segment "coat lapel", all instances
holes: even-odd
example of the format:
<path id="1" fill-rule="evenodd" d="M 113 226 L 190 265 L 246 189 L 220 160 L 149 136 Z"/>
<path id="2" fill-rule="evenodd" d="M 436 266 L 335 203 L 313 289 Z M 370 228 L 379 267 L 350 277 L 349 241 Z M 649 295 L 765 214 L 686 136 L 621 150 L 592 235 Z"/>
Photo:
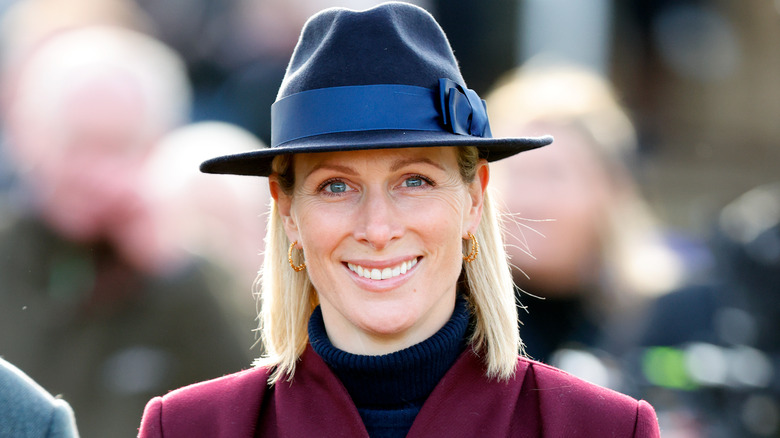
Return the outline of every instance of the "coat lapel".
<path id="1" fill-rule="evenodd" d="M 515 377 L 507 381 L 500 382 L 486 377 L 484 365 L 470 347 L 459 358 L 438 384 L 423 406 L 407 437 L 463 437 L 486 436 L 494 437 L 515 436 L 531 437 L 540 436 L 539 405 L 536 392 L 531 390 L 534 385 L 533 378 L 526 379 L 529 363 L 519 359 Z"/>
<path id="2" fill-rule="evenodd" d="M 309 345 L 301 357 L 292 382 L 281 381 L 268 391 L 274 395 L 267 398 L 261 412 L 262 418 L 259 424 L 262 430 L 257 436 L 300 437 L 311 436 L 313 432 L 319 437 L 345 437 L 368 438 L 368 434 L 358 412 L 347 391 L 338 379 Z"/>

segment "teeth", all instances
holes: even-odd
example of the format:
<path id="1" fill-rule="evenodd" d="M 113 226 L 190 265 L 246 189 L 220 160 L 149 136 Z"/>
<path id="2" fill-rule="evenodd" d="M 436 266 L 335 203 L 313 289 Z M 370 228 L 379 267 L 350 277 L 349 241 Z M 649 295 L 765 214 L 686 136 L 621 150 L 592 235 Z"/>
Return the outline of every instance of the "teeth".
<path id="1" fill-rule="evenodd" d="M 373 269 L 365 268 L 359 265 L 348 263 L 348 268 L 360 276 L 366 278 L 376 280 L 383 280 L 393 278 L 404 274 L 417 264 L 417 258 L 404 262 L 394 267 L 381 269 Z"/>

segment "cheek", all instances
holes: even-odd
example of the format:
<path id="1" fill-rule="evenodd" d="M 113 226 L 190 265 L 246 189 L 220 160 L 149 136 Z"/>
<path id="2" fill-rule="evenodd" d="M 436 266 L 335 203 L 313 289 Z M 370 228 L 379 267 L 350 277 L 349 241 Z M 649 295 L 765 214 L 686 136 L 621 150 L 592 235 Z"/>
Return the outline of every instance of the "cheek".
<path id="1" fill-rule="evenodd" d="M 310 276 L 315 276 L 321 270 L 316 267 L 323 265 L 346 239 L 350 236 L 354 229 L 354 221 L 350 215 L 342 209 L 337 208 L 333 205 L 307 202 L 299 202 L 292 205 L 291 213 L 297 232 L 297 238 L 304 249 L 304 255 Z"/>
<path id="2" fill-rule="evenodd" d="M 464 225 L 469 217 L 470 205 L 470 196 L 464 188 L 463 190 L 455 190 L 428 196 L 421 196 L 400 204 L 399 214 L 406 218 L 410 224 L 417 224 L 421 223 L 433 225 L 437 229 L 449 224 L 460 226 Z"/>
<path id="3" fill-rule="evenodd" d="M 407 213 L 407 229 L 414 235 L 419 237 L 424 243 L 426 248 L 432 252 L 438 252 L 444 263 L 451 265 L 453 269 L 460 271 L 462 258 L 463 237 L 468 221 L 469 204 L 466 197 L 448 197 L 435 201 L 429 199 Z"/>
<path id="4" fill-rule="evenodd" d="M 338 231 L 344 232 L 349 231 L 354 221 L 354 209 L 337 203 L 317 202 L 304 200 L 300 201 L 294 201 L 291 206 L 291 216 L 303 239 L 305 234 L 318 239 L 326 239 L 329 237 L 327 233 Z"/>

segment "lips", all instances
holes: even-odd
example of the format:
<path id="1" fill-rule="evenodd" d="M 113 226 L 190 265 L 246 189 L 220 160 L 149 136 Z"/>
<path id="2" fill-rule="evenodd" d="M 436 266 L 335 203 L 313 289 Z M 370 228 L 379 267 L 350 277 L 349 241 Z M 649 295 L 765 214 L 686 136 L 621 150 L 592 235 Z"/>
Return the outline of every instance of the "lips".
<path id="1" fill-rule="evenodd" d="M 360 276 L 368 279 L 377 280 L 387 280 L 404 274 L 417 264 L 417 258 L 415 258 L 401 263 L 395 266 L 381 269 L 364 267 L 353 263 L 347 263 L 348 268 Z"/>

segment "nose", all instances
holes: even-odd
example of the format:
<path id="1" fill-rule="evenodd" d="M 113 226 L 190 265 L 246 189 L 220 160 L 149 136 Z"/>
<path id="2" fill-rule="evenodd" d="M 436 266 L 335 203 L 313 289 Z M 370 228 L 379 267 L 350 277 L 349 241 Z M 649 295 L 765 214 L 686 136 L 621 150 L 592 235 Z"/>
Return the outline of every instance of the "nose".
<path id="1" fill-rule="evenodd" d="M 402 219 L 389 194 L 381 190 L 366 190 L 357 212 L 358 216 L 357 226 L 354 235 L 357 240 L 367 244 L 377 251 L 384 249 L 393 241 L 401 237 L 403 232 Z"/>

